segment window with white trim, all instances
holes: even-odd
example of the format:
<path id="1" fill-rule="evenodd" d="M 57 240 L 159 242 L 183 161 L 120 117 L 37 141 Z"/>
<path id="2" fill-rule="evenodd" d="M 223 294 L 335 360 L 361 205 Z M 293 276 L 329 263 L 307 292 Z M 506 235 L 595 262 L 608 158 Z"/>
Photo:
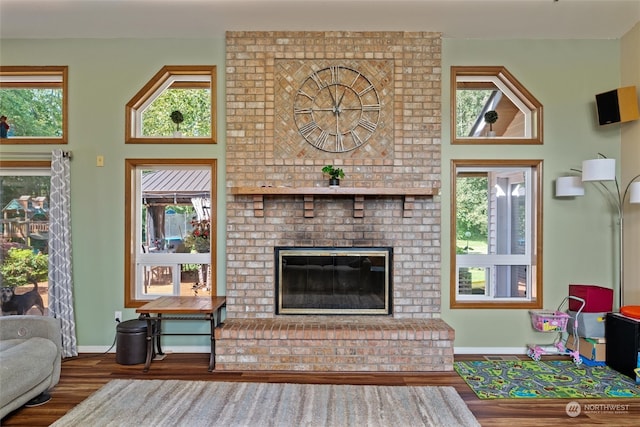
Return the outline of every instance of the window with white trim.
<path id="1" fill-rule="evenodd" d="M 0 114 L 2 118 L 0 144 L 67 144 L 67 104 L 67 84 L 68 66 L 0 66 Z"/>
<path id="2" fill-rule="evenodd" d="M 174 159 L 160 160 L 126 159 L 127 219 L 125 226 L 126 257 L 125 286 L 125 306 L 133 307 L 161 296 L 215 295 L 215 232 L 216 228 L 215 199 L 215 160 L 201 159 Z"/>
<path id="3" fill-rule="evenodd" d="M 452 261 L 451 276 L 451 307 L 493 307 L 501 306 L 541 307 L 541 195 L 540 185 L 541 161 L 481 160 L 452 160 L 452 206 L 451 257 Z"/>
<path id="4" fill-rule="evenodd" d="M 125 143 L 169 143 L 173 144 L 178 143 L 216 143 L 216 66 L 199 66 L 184 65 L 180 66 L 165 66 L 125 105 Z"/>
<path id="5" fill-rule="evenodd" d="M 543 106 L 504 66 L 451 66 L 451 144 L 543 144 Z"/>
<path id="6" fill-rule="evenodd" d="M 50 161 L 0 161 L 0 204 L 2 208 L 2 219 L 0 229 L 0 287 L 10 289 L 14 295 L 22 295 L 35 290 L 41 299 L 33 299 L 34 304 L 23 314 L 36 315 L 48 315 L 48 258 L 50 179 Z M 2 315 L 18 314 L 16 305 L 10 301 L 6 305 L 3 299 Z"/>

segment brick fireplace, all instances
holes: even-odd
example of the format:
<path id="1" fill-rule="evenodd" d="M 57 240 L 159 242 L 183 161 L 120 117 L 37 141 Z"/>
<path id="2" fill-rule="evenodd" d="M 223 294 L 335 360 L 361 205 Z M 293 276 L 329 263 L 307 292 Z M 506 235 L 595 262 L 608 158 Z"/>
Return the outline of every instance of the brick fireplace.
<path id="1" fill-rule="evenodd" d="M 227 37 L 226 89 L 227 142 L 227 319 L 217 333 L 216 370 L 393 371 L 452 370 L 454 332 L 440 317 L 440 201 L 437 195 L 440 184 L 440 55 L 441 41 L 439 33 L 375 32 L 228 32 Z M 275 247 L 393 247 L 392 315 L 276 315 L 276 268 L 274 255 Z M 322 151 L 305 142 L 290 124 L 291 94 L 310 69 L 344 63 L 379 70 L 380 94 L 386 104 L 381 109 L 380 130 L 360 149 L 338 153 Z M 346 175 L 339 190 L 329 190 L 320 170 L 327 163 L 343 168 Z"/>

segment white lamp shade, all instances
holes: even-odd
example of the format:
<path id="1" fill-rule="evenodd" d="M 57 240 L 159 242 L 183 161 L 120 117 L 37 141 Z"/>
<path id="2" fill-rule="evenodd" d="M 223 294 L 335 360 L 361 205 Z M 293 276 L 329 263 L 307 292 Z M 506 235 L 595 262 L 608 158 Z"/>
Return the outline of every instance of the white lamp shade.
<path id="1" fill-rule="evenodd" d="M 555 193 L 556 197 L 561 197 L 582 196 L 585 194 L 585 190 L 582 184 L 582 179 L 578 176 L 565 176 L 563 177 L 558 177 L 556 180 L 556 189 Z"/>
<path id="2" fill-rule="evenodd" d="M 630 203 L 634 203 L 635 204 L 640 203 L 640 182 L 635 182 L 631 184 L 630 189 Z"/>
<path id="3" fill-rule="evenodd" d="M 615 159 L 603 158 L 605 159 L 598 159 L 586 160 L 582 162 L 582 181 L 612 181 L 616 179 L 616 172 Z"/>

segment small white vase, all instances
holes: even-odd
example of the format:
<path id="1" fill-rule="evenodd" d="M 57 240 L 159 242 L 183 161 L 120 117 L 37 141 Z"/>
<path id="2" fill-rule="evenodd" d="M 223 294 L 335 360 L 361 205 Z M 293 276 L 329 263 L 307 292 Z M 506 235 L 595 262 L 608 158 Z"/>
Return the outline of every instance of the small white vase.
<path id="1" fill-rule="evenodd" d="M 174 131 L 173 133 L 173 137 L 176 138 L 181 138 L 182 136 L 182 132 L 180 131 Z"/>

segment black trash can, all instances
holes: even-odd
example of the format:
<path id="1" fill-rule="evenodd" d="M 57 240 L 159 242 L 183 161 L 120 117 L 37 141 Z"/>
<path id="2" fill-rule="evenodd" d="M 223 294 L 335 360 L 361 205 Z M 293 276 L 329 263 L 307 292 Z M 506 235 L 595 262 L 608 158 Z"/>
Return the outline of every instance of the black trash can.
<path id="1" fill-rule="evenodd" d="M 146 359 L 147 331 L 147 320 L 134 319 L 122 322 L 117 325 L 116 363 L 124 365 L 131 365 L 145 363 Z"/>

